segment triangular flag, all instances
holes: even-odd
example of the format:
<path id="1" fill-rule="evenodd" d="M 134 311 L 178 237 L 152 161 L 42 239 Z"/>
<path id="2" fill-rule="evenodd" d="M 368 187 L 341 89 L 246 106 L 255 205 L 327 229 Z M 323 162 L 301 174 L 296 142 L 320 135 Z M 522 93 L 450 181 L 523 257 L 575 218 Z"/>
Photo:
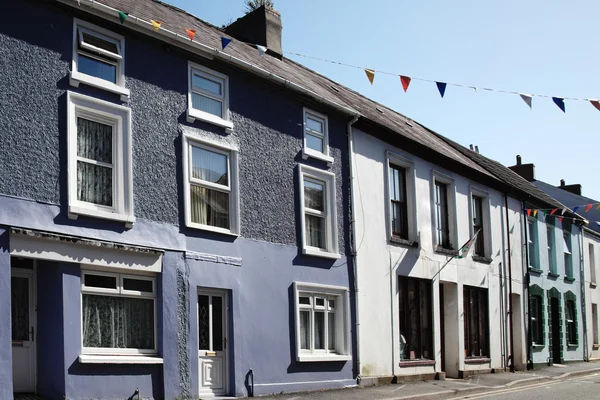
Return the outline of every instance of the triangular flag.
<path id="1" fill-rule="evenodd" d="M 553 209 L 550 213 L 550 215 L 552 215 L 559 209 Z"/>
<path id="2" fill-rule="evenodd" d="M 587 212 L 585 213 L 590 212 L 588 211 L 592 208 L 593 204 L 589 204 L 589 206 L 588 204 L 585 211 Z"/>
<path id="3" fill-rule="evenodd" d="M 564 215 L 567 210 L 568 209 L 562 209 L 561 214 L 562 215 Z"/>
<path id="4" fill-rule="evenodd" d="M 371 69 L 365 69 L 365 72 L 371 84 L 373 84 L 374 79 L 375 75 L 375 71 Z"/>
<path id="5" fill-rule="evenodd" d="M 530 216 L 531 214 L 531 210 L 529 209 L 525 210 L 527 211 L 527 215 Z"/>
<path id="6" fill-rule="evenodd" d="M 558 221 L 562 223 L 563 219 L 563 217 L 562 216 L 558 218 Z"/>
<path id="7" fill-rule="evenodd" d="M 400 78 L 404 91 L 407 92 L 407 90 L 411 81 L 411 78 L 407 76 L 400 76 Z"/>
<path id="8" fill-rule="evenodd" d="M 260 45 L 258 45 L 256 46 L 260 56 L 262 56 L 266 53 L 267 49 L 267 47 Z"/>
<path id="9" fill-rule="evenodd" d="M 540 214 L 543 219 L 545 216 L 545 211 L 544 210 L 540 210 Z"/>
<path id="10" fill-rule="evenodd" d="M 121 24 L 123 24 L 126 20 L 129 14 L 129 13 L 118 11 L 118 13 Z"/>
<path id="11" fill-rule="evenodd" d="M 161 21 L 150 20 L 154 30 L 157 31 L 158 31 L 162 23 Z"/>
<path id="12" fill-rule="evenodd" d="M 590 102 L 596 109 L 600 111 L 600 101 L 598 100 L 590 100 Z"/>
<path id="13" fill-rule="evenodd" d="M 565 109 L 564 99 L 562 98 L 556 97 L 552 97 L 553 102 L 564 112 L 566 112 Z"/>
<path id="14" fill-rule="evenodd" d="M 472 247 L 473 243 L 475 243 L 477 237 L 481 229 L 479 229 L 472 238 L 459 249 L 455 258 L 459 258 L 459 259 L 467 257 Z"/>
<path id="15" fill-rule="evenodd" d="M 600 210 L 600 202 L 596 208 L 596 210 Z"/>
<path id="16" fill-rule="evenodd" d="M 600 221 L 596 221 L 596 223 L 600 228 Z"/>
<path id="17" fill-rule="evenodd" d="M 442 98 L 443 98 L 445 93 L 446 87 L 447 84 L 443 82 L 436 82 L 436 84 Z"/>
<path id="18" fill-rule="evenodd" d="M 221 37 L 221 39 L 222 49 L 224 50 L 227 46 L 232 40 L 232 39 L 224 37 Z"/>
<path id="19" fill-rule="evenodd" d="M 196 32 L 196 31 L 192 29 L 187 29 L 187 28 L 185 29 L 191 41 L 192 39 L 192 42 L 195 36 Z"/>
<path id="20" fill-rule="evenodd" d="M 524 94 L 520 94 L 520 96 L 527 105 L 531 108 L 532 108 L 532 96 L 530 95 Z"/>
<path id="21" fill-rule="evenodd" d="M 573 208 L 573 213 L 576 213 L 577 211 L 580 207 L 578 206 Z"/>
<path id="22" fill-rule="evenodd" d="M 537 208 L 536 210 L 533 211 L 533 216 L 536 217 L 538 212 Z"/>

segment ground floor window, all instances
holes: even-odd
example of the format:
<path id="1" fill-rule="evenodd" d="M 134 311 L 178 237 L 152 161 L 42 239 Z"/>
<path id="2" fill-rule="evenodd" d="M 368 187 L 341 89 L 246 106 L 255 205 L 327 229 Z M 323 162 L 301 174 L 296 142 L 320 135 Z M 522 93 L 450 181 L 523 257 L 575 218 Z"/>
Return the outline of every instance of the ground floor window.
<path id="1" fill-rule="evenodd" d="M 401 344 L 401 360 L 434 359 L 433 348 L 432 311 L 432 281 L 419 279 L 403 277 L 399 277 L 399 304 Z"/>
<path id="2" fill-rule="evenodd" d="M 565 312 L 566 322 L 567 344 L 570 346 L 574 346 L 578 345 L 577 319 L 576 306 L 576 296 L 570 291 L 565 294 Z"/>
<path id="3" fill-rule="evenodd" d="M 465 355 L 467 358 L 480 357 L 489 357 L 488 306 L 488 289 L 463 286 L 463 301 L 464 323 L 464 339 Z"/>
<path id="4" fill-rule="evenodd" d="M 532 345 L 544 345 L 543 308 L 543 301 L 542 296 L 536 295 L 532 295 L 530 299 L 531 326 Z"/>
<path id="5" fill-rule="evenodd" d="M 83 353 L 90 354 L 146 354 L 156 354 L 156 322 L 155 313 L 156 283 L 154 277 L 83 270 L 81 288 L 82 296 L 82 331 Z"/>

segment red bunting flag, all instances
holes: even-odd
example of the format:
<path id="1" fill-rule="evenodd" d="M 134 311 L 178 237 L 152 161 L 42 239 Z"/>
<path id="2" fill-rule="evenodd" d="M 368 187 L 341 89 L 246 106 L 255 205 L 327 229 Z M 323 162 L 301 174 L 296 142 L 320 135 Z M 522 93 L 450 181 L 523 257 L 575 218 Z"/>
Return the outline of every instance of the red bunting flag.
<path id="1" fill-rule="evenodd" d="M 600 111 L 600 101 L 598 100 L 590 100 L 590 102 L 596 109 Z"/>
<path id="2" fill-rule="evenodd" d="M 525 210 L 527 211 L 527 215 L 530 216 L 531 214 L 531 210 L 529 209 Z"/>
<path id="3" fill-rule="evenodd" d="M 559 209 L 553 209 L 550 213 L 550 215 L 552 215 Z"/>
<path id="4" fill-rule="evenodd" d="M 375 71 L 371 69 L 365 69 L 365 72 L 371 84 L 373 84 L 374 79 L 375 75 Z"/>
<path id="5" fill-rule="evenodd" d="M 585 211 L 587 212 L 585 213 L 589 212 L 589 211 L 593 206 L 593 204 L 589 204 L 589 206 L 588 204 Z"/>
<path id="6" fill-rule="evenodd" d="M 562 223 L 563 219 L 563 217 L 559 217 L 558 220 L 558 221 Z"/>
<path id="7" fill-rule="evenodd" d="M 196 32 L 196 31 L 192 29 L 187 29 L 187 28 L 185 29 L 191 41 L 192 39 L 192 42 L 195 36 Z"/>
<path id="8" fill-rule="evenodd" d="M 400 76 L 400 78 L 404 91 L 407 92 L 407 90 L 410 84 L 411 80 L 411 78 L 407 76 Z"/>

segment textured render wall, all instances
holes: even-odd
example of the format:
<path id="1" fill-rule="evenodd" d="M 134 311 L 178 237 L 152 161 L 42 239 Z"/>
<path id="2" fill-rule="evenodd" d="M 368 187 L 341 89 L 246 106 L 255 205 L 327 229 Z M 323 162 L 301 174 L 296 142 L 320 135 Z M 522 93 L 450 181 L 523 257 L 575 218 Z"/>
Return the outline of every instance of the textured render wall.
<path id="1" fill-rule="evenodd" d="M 130 106 L 132 110 L 133 132 L 134 207 L 136 217 L 177 225 L 183 225 L 181 129 L 191 129 L 199 135 L 236 143 L 240 150 L 240 187 L 242 236 L 264 241 L 296 245 L 296 183 L 294 170 L 302 145 L 302 102 L 290 98 L 290 93 L 222 65 L 189 54 L 124 29 L 115 23 L 83 16 L 87 20 L 126 36 L 126 85 L 131 91 Z M 73 9 L 30 0 L 8 3 L 7 13 L 13 15 L 27 13 L 31 30 L 22 24 L 6 24 L 0 28 L 0 83 L 0 153 L 7 155 L 0 160 L 0 168 L 5 172 L 0 178 L 0 193 L 61 205 L 64 214 L 67 200 L 66 157 L 66 90 L 74 91 L 118 103 L 118 96 L 82 85 L 78 88 L 69 87 L 68 80 L 72 49 Z M 235 125 L 233 133 L 227 134 L 223 129 L 201 122 L 190 125 L 185 120 L 188 84 L 187 64 L 189 59 L 229 75 L 231 119 Z M 345 128 L 347 118 L 324 111 L 329 114 L 331 155 L 337 160 L 331 169 L 337 174 L 338 225 L 343 228 L 345 205 L 343 199 L 347 192 L 342 175 L 347 170 Z M 90 219 L 81 217 L 79 222 L 61 221 L 67 225 L 84 223 Z M 340 249 L 345 249 L 345 236 L 340 234 Z M 115 229 L 123 226 L 112 224 Z"/>
<path id="2" fill-rule="evenodd" d="M 37 356 L 38 384 L 38 394 L 50 400 L 62 400 L 65 393 L 65 369 L 63 353 L 65 344 L 63 339 L 64 329 L 62 283 L 62 274 L 59 270 L 59 266 L 55 263 L 37 261 L 37 284 L 37 331 L 36 335 L 38 350 Z"/>
<path id="3" fill-rule="evenodd" d="M 11 320 L 11 276 L 9 246 L 9 233 L 4 227 L 0 225 L 0 321 L 4 321 L 0 324 L 0 398 L 4 399 L 8 399 L 12 397 L 13 386 L 12 373 L 12 341 L 11 324 L 4 322 Z"/>
<path id="4" fill-rule="evenodd" d="M 470 258 L 459 260 L 452 260 L 434 280 L 432 307 L 434 332 L 440 332 L 439 282 L 457 283 L 459 313 L 447 311 L 458 321 L 445 321 L 446 349 L 463 348 L 462 291 L 464 285 L 488 288 L 489 306 L 490 342 L 491 368 L 502 367 L 502 346 L 501 329 L 496 328 L 504 323 L 500 308 L 500 266 L 505 263 L 503 251 L 504 241 L 504 199 L 502 194 L 471 181 L 391 146 L 367 134 L 355 129 L 355 186 L 357 201 L 358 278 L 359 291 L 360 323 L 364 328 L 360 335 L 361 371 L 362 376 L 371 376 L 415 373 L 409 368 L 399 368 L 400 338 L 398 315 L 397 277 L 401 275 L 427 279 L 432 279 L 448 258 L 433 252 L 433 230 L 431 186 L 432 168 L 454 179 L 456 203 L 456 231 L 458 235 L 457 248 L 469 240 L 470 234 L 470 195 L 471 186 L 486 190 L 489 195 L 489 211 L 491 232 L 487 232 L 491 249 L 492 264 L 477 263 Z M 410 173 L 415 175 L 416 194 L 408 193 L 408 197 L 416 203 L 416 223 L 419 248 L 390 244 L 387 236 L 386 159 L 387 149 L 415 163 Z M 456 371 L 465 369 L 463 351 L 453 354 L 450 349 L 446 354 L 446 363 L 455 363 Z M 435 371 L 441 369 L 441 338 L 435 333 L 434 348 L 436 362 Z M 372 313 L 372 309 L 385 310 L 381 313 Z M 431 366 L 429 372 L 434 372 Z"/>
<path id="5" fill-rule="evenodd" d="M 228 317 L 230 331 L 233 335 L 227 345 L 229 349 L 233 395 L 240 396 L 248 395 L 244 383 L 249 369 L 254 370 L 255 394 L 263 394 L 337 387 L 355 384 L 351 362 L 296 363 L 294 305 L 292 290 L 293 281 L 306 282 L 349 287 L 348 263 L 344 257 L 333 264 L 312 265 L 298 264 L 294 261 L 297 257 L 295 248 L 240 239 L 235 242 L 236 251 L 231 253 L 243 255 L 241 266 L 201 261 L 188 258 L 186 262 L 189 269 L 189 335 L 190 373 L 192 384 L 192 394 L 198 394 L 199 373 L 198 369 L 197 308 L 197 287 L 225 289 L 229 291 L 230 309 Z M 212 254 L 219 254 L 219 248 L 213 248 Z M 351 320 L 347 329 L 353 329 Z"/>

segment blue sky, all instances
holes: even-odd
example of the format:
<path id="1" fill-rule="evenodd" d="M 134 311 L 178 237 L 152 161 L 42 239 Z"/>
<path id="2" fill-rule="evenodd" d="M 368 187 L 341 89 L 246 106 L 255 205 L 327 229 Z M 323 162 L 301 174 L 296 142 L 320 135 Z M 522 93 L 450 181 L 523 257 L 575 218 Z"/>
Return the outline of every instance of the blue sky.
<path id="1" fill-rule="evenodd" d="M 591 0 L 562 1 L 558 0 L 430 0 L 275 0 L 275 7 L 283 16 L 283 50 L 410 76 L 476 86 L 562 97 L 600 98 L 598 23 L 600 2 Z M 587 102 L 567 100 L 565 114 L 548 98 L 534 98 L 531 111 L 518 96 L 449 86 L 442 100 L 434 83 L 413 81 L 405 94 L 398 77 L 377 74 L 371 87 L 363 71 L 286 54 L 291 58 L 395 110 L 464 145 L 477 144 L 482 154 L 508 165 L 514 164 L 516 155 L 536 165 L 536 178 L 557 186 L 562 178 L 569 184 L 583 184 L 583 195 L 600 200 L 599 171 L 596 155 L 600 149 L 600 113 Z M 243 0 L 166 0 L 217 26 L 243 16 Z"/>

